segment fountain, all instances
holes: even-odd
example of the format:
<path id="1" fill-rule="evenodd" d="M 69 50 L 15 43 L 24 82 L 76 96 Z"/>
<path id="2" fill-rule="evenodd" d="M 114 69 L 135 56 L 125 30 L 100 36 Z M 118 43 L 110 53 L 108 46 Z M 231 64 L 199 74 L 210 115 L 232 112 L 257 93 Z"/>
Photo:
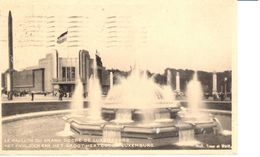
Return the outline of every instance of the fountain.
<path id="1" fill-rule="evenodd" d="M 202 108 L 204 108 L 202 100 L 203 94 L 201 83 L 198 80 L 197 72 L 195 72 L 192 80 L 188 83 L 187 90 L 187 97 L 189 104 L 188 108 L 190 109 L 192 114 L 198 114 L 199 110 Z"/>
<path id="2" fill-rule="evenodd" d="M 81 117 L 83 113 L 84 105 L 83 89 L 83 85 L 79 77 L 79 75 L 77 75 L 76 85 L 75 90 L 72 97 L 72 102 L 70 106 L 70 107 L 72 110 L 71 115 L 69 116 L 74 117 Z M 62 137 L 66 137 L 74 135 L 70 128 L 70 123 L 68 123 L 69 118 L 65 117 L 63 118 L 66 122 L 64 126 L 64 130 L 61 131 L 56 134 L 58 136 Z"/>
<path id="3" fill-rule="evenodd" d="M 73 138 L 85 138 L 104 143 L 119 146 L 126 144 L 151 144 L 153 147 L 166 145 L 194 143 L 198 144 L 198 138 L 201 138 L 205 135 L 213 135 L 218 133 L 219 125 L 212 115 L 201 114 L 199 110 L 202 104 L 201 97 L 202 93 L 200 84 L 195 73 L 192 81 L 190 81 L 188 88 L 188 98 L 189 106 L 187 111 L 182 110 L 179 102 L 174 100 L 173 91 L 169 90 L 169 86 L 165 86 L 163 87 L 156 84 L 152 78 L 148 78 L 145 72 L 135 67 L 127 78 L 121 78 L 120 83 L 112 86 L 105 100 L 101 101 L 99 82 L 94 73 L 89 82 L 89 103 L 90 105 L 88 110 L 84 115 L 78 116 L 69 115 L 64 118 L 70 125 L 70 129 L 74 132 Z"/>
<path id="4" fill-rule="evenodd" d="M 183 113 L 179 112 L 182 117 L 185 122 L 192 123 L 192 124 L 199 123 L 207 123 L 207 122 L 211 123 L 212 119 L 213 120 L 211 115 L 205 114 L 201 112 L 201 109 L 205 109 L 205 106 L 202 100 L 203 96 L 202 86 L 198 79 L 197 72 L 195 72 L 192 79 L 188 84 L 187 89 L 188 110 L 188 111 L 183 114 L 185 115 L 181 115 Z"/>
<path id="5" fill-rule="evenodd" d="M 187 90 L 188 110 L 182 110 L 184 111 L 178 113 L 182 120 L 182 125 L 189 125 L 195 128 L 196 129 L 191 129 L 179 131 L 179 140 L 180 138 L 178 145 L 193 146 L 199 144 L 199 143 L 194 137 L 196 132 L 201 128 L 204 132 L 205 126 L 206 126 L 211 129 L 211 128 L 215 127 L 215 125 L 211 116 L 210 115 L 206 115 L 200 111 L 204 106 L 202 101 L 203 93 L 201 84 L 198 79 L 197 72 L 195 72 L 191 81 L 188 83 Z"/>
<path id="6" fill-rule="evenodd" d="M 97 79 L 97 74 L 95 71 L 94 74 L 90 77 L 89 84 L 88 96 L 89 102 L 89 106 L 88 119 L 90 119 L 94 121 L 102 121 L 101 112 L 101 89 L 98 78 Z M 95 65 L 94 68 L 95 70 Z"/>
<path id="7" fill-rule="evenodd" d="M 75 90 L 72 96 L 72 100 L 71 107 L 72 110 L 75 110 L 75 112 L 79 112 L 83 110 L 84 106 L 84 102 L 83 99 L 84 101 L 83 92 L 83 85 L 80 79 L 79 80 L 79 76 L 76 81 L 76 85 Z"/>

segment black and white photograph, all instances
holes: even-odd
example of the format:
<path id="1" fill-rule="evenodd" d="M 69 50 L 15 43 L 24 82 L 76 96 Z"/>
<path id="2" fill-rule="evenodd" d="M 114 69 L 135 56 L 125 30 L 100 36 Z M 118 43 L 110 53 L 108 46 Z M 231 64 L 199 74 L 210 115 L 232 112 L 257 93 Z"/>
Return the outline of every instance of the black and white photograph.
<path id="1" fill-rule="evenodd" d="M 237 11 L 237 0 L 231 0 L 135 0 L 130 1 L 122 0 L 73 0 L 64 1 L 52 0 L 2 0 L 0 4 L 1 104 L 1 144 L 3 153 L 22 154 L 40 153 L 49 154 L 87 154 L 91 153 L 100 154 L 133 154 L 137 153 L 146 154 L 220 154 L 231 154 L 235 152 L 237 143 L 236 138 L 236 94 L 236 83 L 236 70 L 235 59 L 237 48 Z"/>

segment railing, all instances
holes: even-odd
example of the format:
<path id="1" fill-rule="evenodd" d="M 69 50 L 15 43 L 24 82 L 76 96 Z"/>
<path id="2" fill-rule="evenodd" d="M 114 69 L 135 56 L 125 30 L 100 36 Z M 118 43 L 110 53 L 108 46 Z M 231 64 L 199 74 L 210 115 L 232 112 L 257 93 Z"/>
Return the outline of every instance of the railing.
<path id="1" fill-rule="evenodd" d="M 74 78 L 66 78 L 68 79 L 64 78 L 59 78 L 57 79 L 52 79 L 52 82 L 75 82 L 76 79 Z M 81 79 L 82 82 L 86 82 L 86 79 Z"/>
<path id="2" fill-rule="evenodd" d="M 70 82 L 75 81 L 75 78 L 60 78 L 56 79 L 52 79 L 52 82 Z"/>

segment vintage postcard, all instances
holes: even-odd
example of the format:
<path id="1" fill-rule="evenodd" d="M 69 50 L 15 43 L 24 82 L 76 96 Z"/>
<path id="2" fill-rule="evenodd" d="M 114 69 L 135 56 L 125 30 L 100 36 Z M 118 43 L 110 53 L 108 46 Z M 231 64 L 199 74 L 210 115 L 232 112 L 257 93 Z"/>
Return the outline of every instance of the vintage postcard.
<path id="1" fill-rule="evenodd" d="M 1 154 L 232 154 L 236 153 L 236 26 L 236 0 L 137 0 L 104 0 L 100 1 L 88 0 L 65 1 L 43 0 L 2 0 L 0 4 L 1 92 Z"/>

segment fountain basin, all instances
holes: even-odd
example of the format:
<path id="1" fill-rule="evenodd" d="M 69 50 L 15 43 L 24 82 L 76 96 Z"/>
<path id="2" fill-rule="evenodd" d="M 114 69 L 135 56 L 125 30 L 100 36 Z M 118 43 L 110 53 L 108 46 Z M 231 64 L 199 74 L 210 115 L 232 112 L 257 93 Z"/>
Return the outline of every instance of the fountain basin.
<path id="1" fill-rule="evenodd" d="M 97 141 L 104 143 L 108 143 L 112 144 L 116 143 L 127 144 L 148 144 L 153 147 L 157 146 L 168 145 L 175 141 L 177 141 L 178 137 L 178 128 L 174 127 L 171 123 L 160 123 L 144 124 L 140 124 L 135 122 L 127 124 L 119 124 L 112 122 L 108 122 L 102 125 L 92 125 L 87 122 L 81 122 L 74 120 L 70 126 L 72 131 L 75 133 L 74 138 L 85 138 L 92 142 Z"/>
<path id="2" fill-rule="evenodd" d="M 167 108 L 157 107 L 158 108 L 148 109 L 150 110 L 146 109 L 146 110 L 141 108 L 137 109 L 127 108 L 119 108 L 121 107 L 111 108 L 103 107 L 102 109 L 102 113 L 104 120 L 105 118 L 107 122 L 108 121 L 115 119 L 117 119 L 115 120 L 121 119 L 116 117 L 121 117 L 125 120 L 127 119 L 124 118 L 128 117 L 127 120 L 129 120 L 129 122 L 134 121 L 139 121 L 141 120 L 143 115 L 142 113 L 145 111 L 150 111 L 155 113 L 156 114 L 152 115 L 159 123 L 160 119 L 164 120 L 168 119 L 169 120 L 176 118 L 177 114 L 180 110 L 180 108 L 174 107 L 170 107 L 168 106 Z M 121 115 L 122 112 L 122 116 L 119 116 L 119 114 Z M 124 110 L 123 114 L 122 111 L 122 110 Z M 124 111 L 127 110 L 128 110 L 128 112 Z"/>
<path id="3" fill-rule="evenodd" d="M 165 146 L 177 143 L 182 140 L 182 138 L 188 134 L 196 140 L 204 139 L 207 135 L 214 136 L 218 133 L 217 129 L 217 125 L 215 121 L 211 120 L 205 121 L 185 121 L 178 119 L 171 119 L 171 109 L 155 109 L 154 114 L 155 120 L 151 121 L 143 121 L 136 115 L 141 114 L 142 110 L 128 110 L 124 109 L 114 109 L 113 112 L 115 119 L 118 112 L 121 117 L 121 112 L 129 114 L 133 115 L 133 117 L 137 117 L 139 118 L 122 120 L 121 122 L 111 119 L 104 121 L 99 122 L 95 121 L 89 121 L 84 115 L 80 116 L 63 118 L 70 124 L 71 131 L 75 132 L 74 138 L 85 138 L 93 142 L 98 141 L 102 143 L 112 144 L 128 145 L 132 145 L 136 144 L 141 145 L 147 145 L 147 144 L 151 147 Z M 129 115 L 125 116 L 129 119 Z"/>
<path id="4" fill-rule="evenodd" d="M 57 136 L 57 133 L 64 130 L 65 121 L 61 117 L 70 117 L 71 110 L 65 110 L 63 111 L 53 111 L 33 113 L 7 117 L 3 118 L 2 122 L 3 132 L 3 150 L 24 150 L 22 149 L 31 150 L 62 150 L 66 149 L 79 150 L 84 150 L 88 149 L 101 150 L 108 149 L 103 147 L 88 147 L 88 143 L 91 143 L 85 135 L 81 137 L 79 133 L 74 132 L 73 137 L 69 136 Z M 177 138 L 165 138 L 153 139 L 154 142 L 159 143 L 170 143 L 161 147 L 155 147 L 155 144 L 152 149 L 168 150 L 183 149 L 213 149 L 213 148 L 208 148 L 207 145 L 216 145 L 223 146 L 221 145 L 230 146 L 225 148 L 217 147 L 213 147 L 216 149 L 232 149 L 231 135 L 229 134 L 224 135 L 220 134 L 197 134 L 195 129 L 195 138 L 199 140 L 203 144 L 202 147 L 179 145 L 173 144 L 180 140 Z M 218 118 L 223 127 L 226 132 L 231 132 L 231 111 L 211 110 L 202 110 L 206 113 L 210 113 L 214 115 L 214 117 Z M 59 147 L 52 146 L 47 148 L 41 145 L 37 148 L 33 147 L 26 147 L 26 145 L 23 147 L 10 147 L 10 144 L 14 145 L 19 144 L 19 140 L 23 139 L 38 139 L 44 142 L 42 144 L 52 144 L 46 139 L 52 139 L 56 141 L 56 143 L 60 145 Z M 112 148 L 117 150 L 150 149 L 147 147 L 141 147 L 137 146 L 135 147 L 130 145 L 127 147 L 118 147 Z M 73 147 L 73 145 L 78 145 L 76 138 L 82 138 L 86 139 L 84 143 L 81 143 L 80 147 Z M 99 143 L 98 138 L 102 139 L 101 133 L 95 138 L 93 137 L 92 143 Z M 27 145 L 38 144 L 32 141 L 27 141 Z M 122 138 L 122 141 L 126 143 L 128 139 Z M 163 135 L 162 131 L 156 136 Z M 8 141 L 5 139 L 13 139 L 13 141 Z M 146 139 L 147 142 L 152 141 L 151 139 Z M 134 130 L 139 128 L 132 128 L 128 128 Z M 133 139 L 134 140 L 141 141 L 137 138 Z M 191 127 L 191 125 L 187 125 L 187 128 Z M 128 134 L 123 132 L 121 135 Z M 148 135 L 143 133 L 142 136 Z M 86 114 L 85 113 L 80 115 L 82 116 Z M 143 125 L 139 124 L 140 128 Z M 144 131 L 145 129 L 148 127 L 144 127 Z M 134 134 L 132 131 L 130 134 Z M 137 143 L 135 141 L 131 143 Z M 69 128 L 71 129 L 69 123 Z"/>

